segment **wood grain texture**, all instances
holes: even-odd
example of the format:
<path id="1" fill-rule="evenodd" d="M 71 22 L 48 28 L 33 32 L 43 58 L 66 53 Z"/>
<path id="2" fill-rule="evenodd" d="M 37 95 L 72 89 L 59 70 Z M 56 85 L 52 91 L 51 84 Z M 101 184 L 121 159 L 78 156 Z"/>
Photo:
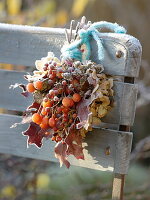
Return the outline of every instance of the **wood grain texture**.
<path id="1" fill-rule="evenodd" d="M 126 132 L 121 131 L 120 133 L 119 131 L 120 137 L 117 138 L 116 149 L 115 147 L 116 151 L 115 156 L 116 156 L 115 161 L 114 172 L 117 173 L 121 174 L 125 174 L 127 173 L 126 169 L 127 169 L 129 165 L 129 161 L 131 149 L 132 143 L 132 135 L 131 133 L 130 138 L 126 135 L 128 134 L 123 134 Z M 122 173 L 122 171 L 126 171 L 126 173 Z M 127 151 L 125 150 L 128 149 Z"/>
<path id="2" fill-rule="evenodd" d="M 64 29 L 52 28 L 44 28 L 40 27 L 28 26 L 4 24 L 0 24 L 0 62 L 4 63 L 8 63 L 12 64 L 30 66 L 34 66 L 35 60 L 39 59 L 44 56 L 46 56 L 48 51 L 53 51 L 58 58 L 60 55 L 60 50 L 65 40 L 65 33 Z M 139 72 L 140 63 L 141 55 L 141 45 L 137 39 L 129 35 L 124 34 L 106 33 L 101 33 L 101 39 L 103 44 L 104 50 L 104 60 L 102 60 L 106 73 L 114 75 L 120 75 L 133 77 L 137 77 Z M 92 42 L 92 54 L 91 59 L 98 63 L 100 62 L 97 58 L 97 47 L 94 40 Z M 119 58 L 116 57 L 116 53 L 119 51 L 122 51 L 122 56 Z"/>
<path id="3" fill-rule="evenodd" d="M 0 70 L 0 107 L 8 110 L 25 111 L 25 109 L 29 106 L 32 101 L 32 96 L 26 98 L 22 95 L 21 94 L 22 90 L 21 88 L 9 89 L 10 85 L 14 85 L 16 83 L 20 83 L 27 84 L 27 81 L 26 81 L 23 76 L 27 73 L 22 72 L 10 71 Z"/>
<path id="4" fill-rule="evenodd" d="M 125 175 L 123 174 L 119 174 L 115 173 L 114 176 L 113 183 L 112 196 L 112 200 L 123 200 L 123 193 L 124 189 Z"/>
<path id="5" fill-rule="evenodd" d="M 112 109 L 102 121 L 105 123 L 117 124 L 126 125 L 132 125 L 134 121 L 135 108 L 135 104 L 137 93 L 137 85 L 119 82 L 114 82 L 114 89 L 115 93 L 114 102 L 114 106 Z M 0 70 L 0 94 L 2 94 L 0 100 L 0 107 L 3 108 L 10 110 L 24 111 L 30 104 L 32 100 L 31 96 L 29 99 L 24 97 L 20 94 L 21 90 L 21 89 L 17 88 L 13 90 L 14 89 L 9 89 L 10 84 L 21 83 L 26 83 L 26 80 L 24 80 L 23 75 L 26 73 L 22 72 Z"/>
<path id="6" fill-rule="evenodd" d="M 131 146 L 130 148 L 127 143 L 131 144 L 132 137 L 132 133 L 128 132 L 123 132 L 111 130 L 94 129 L 94 131 L 88 133 L 86 139 L 83 144 L 85 148 L 84 155 L 85 153 L 85 160 L 77 160 L 70 156 L 69 159 L 72 164 L 78 166 L 95 169 L 105 171 L 114 171 L 115 173 L 119 173 L 126 174 L 128 166 L 125 163 L 129 161 L 129 157 L 123 155 L 129 155 Z M 10 126 L 16 122 L 19 122 L 21 119 L 21 117 L 8 115 L 0 115 L 0 153 L 2 153 L 31 158 L 44 160 L 48 160 L 58 162 L 58 160 L 54 157 L 54 153 L 53 151 L 54 147 L 54 143 L 49 140 L 44 140 L 44 144 L 40 150 L 33 145 L 31 145 L 27 149 L 27 141 L 26 143 L 27 138 L 26 136 L 22 136 L 21 132 L 27 128 L 27 125 L 21 125 L 16 128 L 10 129 Z M 110 156 L 107 152 L 109 148 Z M 116 167 L 115 162 L 119 165 Z M 121 153 L 117 154 L 117 150 Z M 123 150 L 122 152 L 120 148 Z M 121 144 L 120 142 L 121 139 Z"/>

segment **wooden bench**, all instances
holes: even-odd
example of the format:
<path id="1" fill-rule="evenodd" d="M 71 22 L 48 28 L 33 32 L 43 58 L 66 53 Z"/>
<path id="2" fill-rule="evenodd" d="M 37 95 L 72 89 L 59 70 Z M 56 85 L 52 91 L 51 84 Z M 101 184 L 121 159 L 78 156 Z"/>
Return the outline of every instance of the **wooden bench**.
<path id="1" fill-rule="evenodd" d="M 133 83 L 135 78 L 138 77 L 140 65 L 141 53 L 141 46 L 138 40 L 130 35 L 110 33 L 103 33 L 102 38 L 105 56 L 102 63 L 105 69 L 105 73 L 112 75 L 117 79 L 118 76 L 120 81 L 115 81 L 114 85 L 115 95 L 115 102 L 114 107 L 103 121 L 104 122 L 103 126 L 108 128 L 101 128 L 95 129 L 92 133 L 88 133 L 85 141 L 83 144 L 85 147 L 85 160 L 77 160 L 72 157 L 68 158 L 72 165 L 106 171 L 112 171 L 114 175 L 112 198 L 114 200 L 123 200 L 123 195 L 124 177 L 128 170 L 129 161 L 132 141 L 132 132 L 130 132 L 130 128 L 133 124 L 134 120 L 136 96 L 137 96 L 137 85 Z M 5 63 L 28 66 L 34 66 L 35 60 L 47 55 L 47 51 L 53 51 L 56 56 L 60 57 L 60 49 L 65 40 L 65 33 L 64 29 L 52 28 L 47 28 L 28 26 L 0 24 L 0 63 Z M 27 138 L 22 136 L 21 132 L 27 128 L 27 125 L 22 125 L 10 130 L 11 125 L 21 120 L 21 117 L 16 115 L 0 114 L 0 153 L 9 154 L 31 158 L 57 162 L 53 152 L 54 143 L 49 140 L 44 142 L 43 146 L 40 150 L 34 146 L 27 147 L 26 140 Z M 14 90 L 10 90 L 9 87 L 12 84 L 26 82 L 23 78 L 24 72 L 0 70 L 0 108 L 16 111 L 24 111 L 26 107 L 30 104 L 31 98 L 28 100 L 21 96 L 19 89 Z M 98 63 L 96 46 L 93 40 L 92 43 L 92 59 Z"/>

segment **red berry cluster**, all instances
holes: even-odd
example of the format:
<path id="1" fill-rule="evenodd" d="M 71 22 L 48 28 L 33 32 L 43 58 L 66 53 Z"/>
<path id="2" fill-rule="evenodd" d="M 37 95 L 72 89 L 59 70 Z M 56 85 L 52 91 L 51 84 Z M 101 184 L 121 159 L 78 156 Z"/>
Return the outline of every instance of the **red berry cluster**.
<path id="1" fill-rule="evenodd" d="M 45 64 L 43 68 L 43 72 L 41 72 L 45 75 L 40 77 L 38 81 L 30 81 L 26 87 L 28 92 L 33 93 L 33 96 L 37 91 L 42 94 L 43 98 L 41 102 L 40 106 L 37 112 L 32 115 L 32 121 L 37 124 L 43 129 L 47 130 L 45 134 L 49 134 L 48 130 L 53 128 L 53 133 L 52 140 L 56 142 L 63 141 L 66 137 L 70 130 L 75 129 L 77 123 L 79 123 L 79 120 L 77 116 L 76 106 L 81 100 L 83 96 L 82 96 L 80 84 L 80 75 L 77 76 L 72 72 L 76 69 L 72 66 L 67 66 L 67 68 L 63 66 L 57 65 L 57 63 L 53 61 L 49 61 L 51 62 Z M 66 73 L 70 78 L 64 78 Z"/>

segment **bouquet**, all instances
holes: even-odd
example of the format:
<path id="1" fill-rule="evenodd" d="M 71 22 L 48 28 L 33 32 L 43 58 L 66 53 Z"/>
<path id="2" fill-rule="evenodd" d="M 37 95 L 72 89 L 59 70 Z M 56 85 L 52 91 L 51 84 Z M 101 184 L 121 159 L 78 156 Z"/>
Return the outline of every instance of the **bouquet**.
<path id="1" fill-rule="evenodd" d="M 104 68 L 101 64 L 97 64 L 90 60 L 91 50 L 90 45 L 90 41 L 92 37 L 96 40 L 100 59 L 103 58 L 102 44 L 100 39 L 96 35 L 100 37 L 97 28 L 103 28 L 104 27 L 112 29 L 116 32 L 121 33 L 126 30 L 117 24 L 114 24 L 106 22 L 98 22 L 91 25 L 91 21 L 86 23 L 84 16 L 79 24 L 78 24 L 74 33 L 72 31 L 72 24 L 71 22 L 70 35 L 66 29 L 67 42 L 61 50 L 62 54 L 61 59 L 57 58 L 52 52 L 48 52 L 47 56 L 35 62 L 36 68 L 32 75 L 28 74 L 23 77 L 29 82 L 25 85 L 21 84 L 16 84 L 15 87 L 19 86 L 24 89 L 22 93 L 25 97 L 32 93 L 34 101 L 24 112 L 23 118 L 21 123 L 29 123 L 29 126 L 27 130 L 23 132 L 23 135 L 28 136 L 28 144 L 34 144 L 40 148 L 43 142 L 43 137 L 56 143 L 54 151 L 55 153 L 55 157 L 59 159 L 60 165 L 65 164 L 68 169 L 70 166 L 68 159 L 68 155 L 73 155 L 77 159 L 84 159 L 82 143 L 89 131 L 92 131 L 92 127 L 100 126 L 102 118 L 110 111 L 113 104 L 113 78 L 110 76 L 104 73 Z"/>

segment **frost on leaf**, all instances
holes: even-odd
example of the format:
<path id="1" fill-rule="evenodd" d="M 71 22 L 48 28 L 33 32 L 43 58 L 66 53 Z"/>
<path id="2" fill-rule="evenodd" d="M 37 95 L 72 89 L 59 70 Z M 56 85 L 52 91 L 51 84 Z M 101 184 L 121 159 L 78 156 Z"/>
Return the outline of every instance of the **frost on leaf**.
<path id="1" fill-rule="evenodd" d="M 79 129 L 83 127 L 85 127 L 86 131 L 88 129 L 89 123 L 88 125 L 89 117 L 91 114 L 90 110 L 89 112 L 89 107 L 90 103 L 91 103 L 89 99 L 84 99 L 80 102 L 79 102 L 76 108 L 77 110 L 78 117 L 80 121 L 81 122 L 76 125 L 77 129 Z"/>
<path id="2" fill-rule="evenodd" d="M 21 122 L 15 123 L 9 128 L 14 128 L 18 126 L 19 125 L 28 123 L 32 122 L 32 117 L 31 113 L 29 113 L 25 112 L 22 118 Z"/>
<path id="3" fill-rule="evenodd" d="M 85 62 L 84 64 L 79 61 L 74 62 L 73 60 L 62 60 L 61 62 L 55 57 L 53 53 L 49 52 L 47 57 L 45 57 L 35 62 L 37 70 L 32 73 L 32 75 L 28 74 L 23 77 L 30 83 L 32 96 L 33 96 L 33 104 L 28 107 L 24 113 L 22 123 L 30 123 L 29 127 L 23 134 L 28 137 L 28 144 L 34 144 L 38 147 L 42 147 L 42 138 L 50 139 L 56 143 L 55 150 L 55 156 L 60 160 L 60 165 L 64 164 L 68 169 L 71 165 L 67 159 L 69 155 L 73 155 L 76 159 L 84 159 L 82 143 L 88 131 L 91 131 L 93 126 L 99 126 L 101 119 L 105 116 L 112 106 L 113 86 L 113 78 L 102 73 L 103 67 L 91 61 Z M 15 84 L 14 88 L 20 86 L 23 90 L 24 95 L 26 95 L 26 86 L 19 84 Z"/>
<path id="4" fill-rule="evenodd" d="M 30 105 L 27 109 L 25 113 L 27 112 L 31 112 L 32 114 L 37 111 L 40 107 L 40 104 L 36 102 L 33 102 L 32 105 Z"/>
<path id="5" fill-rule="evenodd" d="M 58 142 L 55 147 L 55 157 L 59 159 L 60 163 L 60 165 L 61 167 L 64 163 L 66 167 L 69 168 L 70 166 L 70 164 L 68 160 L 67 159 L 67 152 L 66 154 L 67 148 L 67 144 L 66 143 Z"/>
<path id="6" fill-rule="evenodd" d="M 65 142 L 66 142 L 68 146 L 67 151 L 67 155 L 73 154 L 71 155 L 73 155 L 78 159 L 84 159 L 84 157 L 82 143 L 83 140 L 81 134 L 80 136 L 78 132 L 71 132 L 67 137 L 65 140 Z"/>
<path id="7" fill-rule="evenodd" d="M 38 146 L 40 148 L 42 145 L 42 140 L 44 136 L 44 131 L 43 134 L 42 133 L 41 135 L 42 131 L 39 125 L 35 124 L 36 123 L 31 122 L 28 129 L 24 132 L 23 131 L 23 135 L 28 136 L 28 144 L 34 144 Z"/>
<path id="8" fill-rule="evenodd" d="M 32 115 L 25 115 L 25 117 L 24 115 L 21 121 L 22 122 L 16 123 L 15 123 L 9 128 L 14 128 L 18 126 L 19 125 L 29 123 L 32 121 Z"/>

